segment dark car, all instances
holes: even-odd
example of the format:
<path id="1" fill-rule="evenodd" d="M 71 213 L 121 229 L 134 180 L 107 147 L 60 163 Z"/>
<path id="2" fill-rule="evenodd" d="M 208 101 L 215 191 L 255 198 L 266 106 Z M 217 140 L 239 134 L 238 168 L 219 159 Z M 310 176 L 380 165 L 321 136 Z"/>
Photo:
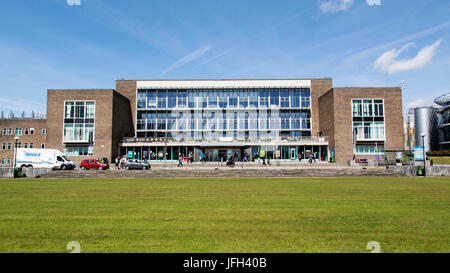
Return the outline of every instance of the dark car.
<path id="1" fill-rule="evenodd" d="M 82 170 L 93 169 L 105 170 L 109 168 L 109 165 L 107 164 L 102 163 L 94 159 L 86 159 L 81 162 L 80 167 Z"/>
<path id="2" fill-rule="evenodd" d="M 139 160 L 135 159 L 128 159 L 126 163 L 125 162 L 124 167 L 126 170 L 133 169 L 139 169 L 146 170 L 151 168 L 149 163 L 143 162 Z"/>

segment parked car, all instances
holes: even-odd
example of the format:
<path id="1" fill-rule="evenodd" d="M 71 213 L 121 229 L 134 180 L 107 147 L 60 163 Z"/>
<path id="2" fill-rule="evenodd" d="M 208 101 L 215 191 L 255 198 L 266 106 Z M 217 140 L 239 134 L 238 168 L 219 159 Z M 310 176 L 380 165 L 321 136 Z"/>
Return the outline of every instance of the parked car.
<path id="1" fill-rule="evenodd" d="M 83 170 L 90 169 L 94 169 L 105 170 L 109 168 L 109 166 L 108 164 L 104 164 L 94 159 L 86 159 L 81 162 L 80 167 Z"/>
<path id="2" fill-rule="evenodd" d="M 126 163 L 125 162 L 124 167 L 126 170 L 133 169 L 139 169 L 146 170 L 151 168 L 150 164 L 136 159 L 128 159 Z"/>

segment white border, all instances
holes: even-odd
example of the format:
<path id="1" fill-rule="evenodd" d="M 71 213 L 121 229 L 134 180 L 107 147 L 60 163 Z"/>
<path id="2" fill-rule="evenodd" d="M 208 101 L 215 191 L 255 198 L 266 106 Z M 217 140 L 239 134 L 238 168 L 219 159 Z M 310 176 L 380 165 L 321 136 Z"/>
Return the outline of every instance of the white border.
<path id="1" fill-rule="evenodd" d="M 144 81 L 137 81 L 137 89 L 172 89 L 181 88 L 185 89 L 196 88 L 267 88 L 311 88 L 311 80 L 297 80 L 293 79 L 291 80 L 166 80 Z"/>

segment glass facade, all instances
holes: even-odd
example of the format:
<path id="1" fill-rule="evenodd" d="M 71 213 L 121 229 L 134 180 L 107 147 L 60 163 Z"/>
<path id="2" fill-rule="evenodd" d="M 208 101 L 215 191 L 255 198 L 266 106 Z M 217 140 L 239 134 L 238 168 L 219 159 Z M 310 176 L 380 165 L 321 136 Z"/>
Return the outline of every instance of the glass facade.
<path id="1" fill-rule="evenodd" d="M 94 140 L 94 131 L 95 109 L 95 101 L 65 101 L 64 122 L 63 142 L 80 142 L 88 143 L 92 144 Z"/>
<path id="2" fill-rule="evenodd" d="M 354 155 L 371 155 L 384 154 L 385 136 L 384 104 L 384 100 L 380 99 L 352 99 L 352 123 L 354 151 Z"/>
<path id="3" fill-rule="evenodd" d="M 63 141 L 65 144 L 64 153 L 68 156 L 81 156 L 88 155 L 88 147 L 94 145 L 95 135 L 95 101 L 65 101 L 63 132 Z M 42 147 L 45 147 L 44 143 Z"/>
<path id="4" fill-rule="evenodd" d="M 165 137 L 166 132 L 168 138 L 179 141 L 186 140 L 198 141 L 219 140 L 225 137 L 237 141 L 270 140 L 282 139 L 296 140 L 311 137 L 311 97 L 309 88 L 225 88 L 223 89 L 139 89 L 137 93 L 137 117 L 136 121 L 137 137 Z"/>
<path id="5" fill-rule="evenodd" d="M 384 141 L 385 139 L 384 106 L 384 101 L 380 99 L 353 99 L 352 102 L 353 133 L 356 141 L 360 141 L 379 140 Z"/>

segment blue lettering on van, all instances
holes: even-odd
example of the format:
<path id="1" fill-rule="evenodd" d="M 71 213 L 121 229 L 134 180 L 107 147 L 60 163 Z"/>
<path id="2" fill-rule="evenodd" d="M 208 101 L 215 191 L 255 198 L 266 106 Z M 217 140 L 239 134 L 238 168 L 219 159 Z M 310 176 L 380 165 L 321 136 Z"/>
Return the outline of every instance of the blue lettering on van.
<path id="1" fill-rule="evenodd" d="M 35 153 L 25 152 L 25 156 L 32 157 L 40 157 L 40 153 Z"/>

